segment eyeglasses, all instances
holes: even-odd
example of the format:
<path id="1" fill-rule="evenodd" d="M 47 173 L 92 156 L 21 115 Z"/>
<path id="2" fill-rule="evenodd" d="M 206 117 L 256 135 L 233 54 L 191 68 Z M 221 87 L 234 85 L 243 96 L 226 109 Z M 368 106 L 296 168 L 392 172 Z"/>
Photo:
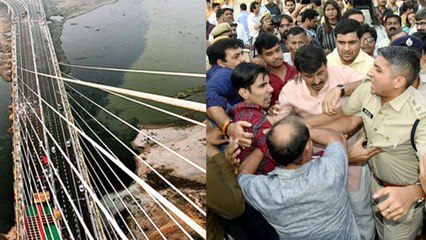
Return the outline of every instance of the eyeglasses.
<path id="1" fill-rule="evenodd" d="M 361 38 L 361 42 L 365 44 L 370 44 L 374 42 L 375 41 L 374 37 L 366 37 L 364 38 L 365 37 Z"/>
<path id="2" fill-rule="evenodd" d="M 415 25 L 417 26 L 426 27 L 426 22 L 416 22 Z"/>

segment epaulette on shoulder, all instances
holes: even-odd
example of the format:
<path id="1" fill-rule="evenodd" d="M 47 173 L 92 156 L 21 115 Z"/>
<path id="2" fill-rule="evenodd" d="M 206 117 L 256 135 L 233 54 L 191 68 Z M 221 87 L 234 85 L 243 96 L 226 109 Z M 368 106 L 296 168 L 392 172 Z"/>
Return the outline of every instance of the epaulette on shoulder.
<path id="1" fill-rule="evenodd" d="M 413 110 L 417 118 L 422 118 L 426 117 L 426 106 L 424 102 L 423 101 L 419 101 L 414 98 L 415 97 L 410 96 L 408 100 L 409 104 Z"/>

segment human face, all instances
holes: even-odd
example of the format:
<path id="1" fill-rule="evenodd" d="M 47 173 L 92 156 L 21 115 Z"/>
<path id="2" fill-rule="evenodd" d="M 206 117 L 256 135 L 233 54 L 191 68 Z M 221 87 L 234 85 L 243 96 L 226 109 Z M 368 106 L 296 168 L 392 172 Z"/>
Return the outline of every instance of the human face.
<path id="1" fill-rule="evenodd" d="M 269 32 L 273 30 L 272 21 L 271 17 L 265 17 L 265 18 L 262 23 L 262 26 L 261 26 L 264 31 Z"/>
<path id="2" fill-rule="evenodd" d="M 296 19 L 297 23 L 297 25 L 300 26 L 304 25 L 303 24 L 301 20 L 302 18 L 303 17 L 299 14 L 297 17 L 297 21 Z"/>
<path id="3" fill-rule="evenodd" d="M 338 34 L 336 38 L 336 47 L 341 60 L 342 60 L 343 64 L 348 65 L 352 63 L 358 55 L 360 50 L 360 40 L 357 35 L 355 31 L 350 33 L 344 34 Z"/>
<path id="4" fill-rule="evenodd" d="M 388 34 L 388 36 L 392 35 L 390 34 L 398 30 L 401 30 L 401 25 L 398 19 L 398 18 L 393 17 L 391 18 L 386 19 L 384 26 L 387 34 Z"/>
<path id="5" fill-rule="evenodd" d="M 263 73 L 260 73 L 257 77 L 254 83 L 250 86 L 248 90 L 246 89 L 242 90 L 245 92 L 243 96 L 245 102 L 248 103 L 255 104 L 263 108 L 267 108 L 270 106 L 271 102 L 272 95 L 273 89 L 269 83 L 269 76 L 267 75 L 263 75 Z"/>
<path id="6" fill-rule="evenodd" d="M 253 13 L 256 15 L 258 15 L 260 10 L 259 4 L 258 3 L 254 9 L 253 8 Z"/>
<path id="7" fill-rule="evenodd" d="M 370 78 L 372 84 L 371 85 L 371 93 L 375 94 L 382 97 L 386 97 L 391 95 L 393 91 L 393 80 L 391 77 L 391 69 L 389 63 L 384 57 L 380 56 L 378 56 L 375 60 L 373 68 L 371 68 L 367 74 Z"/>
<path id="8" fill-rule="evenodd" d="M 325 8 L 325 15 L 329 20 L 330 21 L 336 21 L 337 19 L 337 8 L 336 10 L 332 4 L 328 4 Z"/>
<path id="9" fill-rule="evenodd" d="M 219 65 L 233 69 L 240 63 L 243 62 L 245 62 L 245 58 L 244 58 L 242 49 L 238 47 L 238 48 L 225 49 L 225 61 L 219 60 L 218 63 Z"/>
<path id="10" fill-rule="evenodd" d="M 417 23 L 415 24 L 418 31 L 426 31 L 426 19 L 423 19 L 415 22 Z"/>
<path id="11" fill-rule="evenodd" d="M 379 6 L 386 6 L 387 2 L 387 0 L 379 0 L 378 3 Z"/>
<path id="12" fill-rule="evenodd" d="M 348 19 L 352 19 L 357 21 L 360 22 L 361 25 L 364 24 L 364 16 L 361 14 L 353 14 L 349 16 Z"/>
<path id="13" fill-rule="evenodd" d="M 288 1 L 289 2 L 285 2 L 285 6 L 287 10 L 291 13 L 295 10 L 295 6 L 294 2 Z"/>
<path id="14" fill-rule="evenodd" d="M 327 68 L 326 65 L 322 64 L 322 65 L 315 73 L 311 74 L 302 71 L 301 73 L 302 77 L 311 93 L 315 93 L 315 95 L 323 88 L 327 80 L 328 76 Z"/>
<path id="15" fill-rule="evenodd" d="M 227 22 L 233 21 L 233 15 L 232 11 L 228 10 L 226 10 L 223 15 L 224 21 Z"/>
<path id="16" fill-rule="evenodd" d="M 308 19 L 304 20 L 307 21 L 308 21 L 307 28 L 308 29 L 316 29 L 317 24 L 318 22 L 317 18 L 315 18 L 310 20 Z"/>
<path id="17" fill-rule="evenodd" d="M 280 24 L 278 30 L 282 38 L 286 38 L 287 35 L 289 30 L 292 26 L 293 24 L 289 22 L 286 18 L 282 18 L 284 19 L 281 19 Z"/>
<path id="18" fill-rule="evenodd" d="M 297 51 L 299 47 L 300 48 L 303 45 L 308 43 L 308 39 L 305 33 L 299 33 L 301 34 L 293 35 L 288 35 L 287 43 L 287 47 L 293 56 Z"/>
<path id="19" fill-rule="evenodd" d="M 370 32 L 365 32 L 361 38 L 361 49 L 366 53 L 372 57 L 375 49 L 376 42 L 372 36 Z"/>
<path id="20" fill-rule="evenodd" d="M 261 55 L 265 62 L 269 67 L 275 68 L 280 67 L 283 63 L 283 54 L 280 45 L 277 43 L 275 46 L 269 49 L 262 49 L 262 51 Z"/>
<path id="21" fill-rule="evenodd" d="M 407 16 L 408 22 L 412 25 L 410 26 L 414 26 L 416 22 L 415 18 L 415 14 L 413 13 L 408 14 L 408 18 Z"/>

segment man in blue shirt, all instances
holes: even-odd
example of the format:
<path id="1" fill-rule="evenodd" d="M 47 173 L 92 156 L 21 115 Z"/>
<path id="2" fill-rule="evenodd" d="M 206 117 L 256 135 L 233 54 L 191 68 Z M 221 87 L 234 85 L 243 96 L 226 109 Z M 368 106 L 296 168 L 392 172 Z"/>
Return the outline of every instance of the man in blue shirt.
<path id="1" fill-rule="evenodd" d="M 241 125 L 233 122 L 228 116 L 227 111 L 230 107 L 239 102 L 238 97 L 231 83 L 231 75 L 234 68 L 240 63 L 245 61 L 242 50 L 239 45 L 239 39 L 224 38 L 217 41 L 207 48 L 207 54 L 211 68 L 207 71 L 206 78 L 206 83 L 207 87 L 206 94 L 207 116 L 221 129 L 225 135 L 231 136 L 239 139 L 239 145 L 243 147 L 249 147 L 251 144 L 252 133 L 245 133 Z M 244 125 L 248 127 L 250 125 Z"/>
<path id="2" fill-rule="evenodd" d="M 308 129 L 303 121 L 296 117 L 290 116 L 280 121 L 272 128 L 267 137 L 268 148 L 272 156 L 280 165 L 266 175 L 253 175 L 242 172 L 237 178 L 247 202 L 262 214 L 265 218 L 277 231 L 281 239 L 360 239 L 360 235 L 348 201 L 346 189 L 348 168 L 347 144 L 343 135 L 328 129 Z M 312 159 L 313 141 L 326 146 L 323 157 Z"/>

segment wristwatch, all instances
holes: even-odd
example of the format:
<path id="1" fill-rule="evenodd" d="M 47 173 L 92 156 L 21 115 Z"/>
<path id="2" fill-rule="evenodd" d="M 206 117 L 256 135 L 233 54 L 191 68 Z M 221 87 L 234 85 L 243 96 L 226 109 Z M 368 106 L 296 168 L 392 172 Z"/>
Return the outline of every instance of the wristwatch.
<path id="1" fill-rule="evenodd" d="M 341 94 L 340 95 L 341 97 L 345 96 L 345 88 L 343 84 L 338 84 L 337 86 L 340 90 Z"/>

